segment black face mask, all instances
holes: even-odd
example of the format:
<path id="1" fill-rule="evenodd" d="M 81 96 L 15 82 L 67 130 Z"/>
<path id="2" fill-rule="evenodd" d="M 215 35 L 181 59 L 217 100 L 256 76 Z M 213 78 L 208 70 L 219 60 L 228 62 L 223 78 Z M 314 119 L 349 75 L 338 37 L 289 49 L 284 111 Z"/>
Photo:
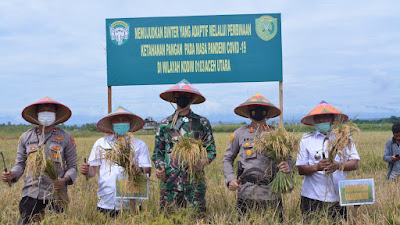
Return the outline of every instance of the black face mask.
<path id="1" fill-rule="evenodd" d="M 266 118 L 268 109 L 264 107 L 257 107 L 253 109 L 251 109 L 249 110 L 250 114 L 250 116 L 253 120 L 258 121 L 260 121 Z"/>
<path id="2" fill-rule="evenodd" d="M 178 106 L 182 109 L 188 106 L 191 100 L 191 98 L 186 96 L 178 96 L 180 97 L 175 97 L 176 102 Z"/>

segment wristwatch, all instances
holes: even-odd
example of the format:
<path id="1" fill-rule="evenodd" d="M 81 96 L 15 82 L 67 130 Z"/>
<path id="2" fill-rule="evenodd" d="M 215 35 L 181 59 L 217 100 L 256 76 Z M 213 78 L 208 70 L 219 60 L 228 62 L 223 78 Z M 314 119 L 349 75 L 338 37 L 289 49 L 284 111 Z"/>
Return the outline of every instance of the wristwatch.
<path id="1" fill-rule="evenodd" d="M 68 177 L 64 177 L 66 185 L 67 184 L 68 184 L 70 179 Z"/>

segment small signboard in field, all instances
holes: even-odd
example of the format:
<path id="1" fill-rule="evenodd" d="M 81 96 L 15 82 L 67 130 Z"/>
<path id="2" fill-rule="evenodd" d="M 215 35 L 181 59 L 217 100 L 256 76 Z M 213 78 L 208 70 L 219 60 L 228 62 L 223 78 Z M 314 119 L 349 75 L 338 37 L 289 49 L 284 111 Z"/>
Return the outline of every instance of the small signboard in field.
<path id="1" fill-rule="evenodd" d="M 146 179 L 146 183 L 145 183 L 141 186 L 136 186 L 132 184 L 131 183 L 127 178 L 128 177 L 121 174 L 120 173 L 117 177 L 116 182 L 116 198 L 119 199 L 148 199 L 149 197 L 149 179 Z"/>
<path id="2" fill-rule="evenodd" d="M 374 204 L 375 199 L 374 186 L 374 179 L 359 179 L 357 180 L 347 180 L 339 181 L 339 189 L 340 205 L 342 206 L 353 205 Z"/>

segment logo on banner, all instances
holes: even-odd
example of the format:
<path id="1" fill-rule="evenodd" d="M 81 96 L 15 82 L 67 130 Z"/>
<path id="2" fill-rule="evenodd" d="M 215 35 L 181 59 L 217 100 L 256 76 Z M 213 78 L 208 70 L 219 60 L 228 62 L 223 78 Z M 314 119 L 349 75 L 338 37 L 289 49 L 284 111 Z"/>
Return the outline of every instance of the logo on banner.
<path id="1" fill-rule="evenodd" d="M 118 45 L 119 46 L 124 44 L 128 41 L 129 35 L 129 26 L 126 22 L 120 21 L 116 21 L 112 23 L 110 27 L 110 35 L 112 42 Z"/>
<path id="2" fill-rule="evenodd" d="M 265 15 L 266 16 L 262 16 L 259 18 L 255 19 L 255 27 L 258 37 L 265 41 L 268 41 L 275 37 L 275 36 L 277 33 L 278 26 L 277 22 L 277 18 Z"/>

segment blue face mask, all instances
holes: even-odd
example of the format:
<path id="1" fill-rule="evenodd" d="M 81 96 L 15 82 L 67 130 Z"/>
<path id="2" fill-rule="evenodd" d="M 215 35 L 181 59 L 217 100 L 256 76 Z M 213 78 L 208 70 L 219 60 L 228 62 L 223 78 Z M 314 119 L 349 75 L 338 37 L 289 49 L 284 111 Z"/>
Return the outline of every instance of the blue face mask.
<path id="1" fill-rule="evenodd" d="M 123 135 L 127 133 L 130 129 L 130 123 L 113 123 L 113 129 L 115 133 L 119 135 Z"/>
<path id="2" fill-rule="evenodd" d="M 331 129 L 331 127 L 330 122 L 323 122 L 325 123 L 321 123 L 315 124 L 315 126 L 316 130 L 320 131 L 322 133 L 326 133 L 330 131 Z"/>

